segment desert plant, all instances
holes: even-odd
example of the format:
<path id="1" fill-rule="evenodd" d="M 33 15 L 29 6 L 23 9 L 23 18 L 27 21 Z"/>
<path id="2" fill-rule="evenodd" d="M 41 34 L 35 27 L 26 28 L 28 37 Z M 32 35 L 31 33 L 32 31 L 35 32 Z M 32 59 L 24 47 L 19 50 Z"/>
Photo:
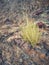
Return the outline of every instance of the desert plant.
<path id="1" fill-rule="evenodd" d="M 41 32 L 40 32 L 38 27 L 35 23 L 31 22 L 30 23 L 28 19 L 25 21 L 28 23 L 23 26 L 21 26 L 21 31 L 22 33 L 21 34 L 24 40 L 25 40 L 31 43 L 32 46 L 36 45 L 39 41 L 41 37 Z"/>

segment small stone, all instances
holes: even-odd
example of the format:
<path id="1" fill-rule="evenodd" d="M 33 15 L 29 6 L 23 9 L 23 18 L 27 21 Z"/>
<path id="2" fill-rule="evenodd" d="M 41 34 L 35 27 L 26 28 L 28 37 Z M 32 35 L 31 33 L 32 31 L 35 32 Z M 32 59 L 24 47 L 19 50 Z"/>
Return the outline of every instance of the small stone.
<path id="1" fill-rule="evenodd" d="M 44 45 L 45 49 L 49 50 L 49 43 L 45 43 Z"/>
<path id="2" fill-rule="evenodd" d="M 8 19 L 7 19 L 3 22 L 6 24 L 12 24 L 14 22 L 12 20 Z"/>
<path id="3" fill-rule="evenodd" d="M 46 56 L 49 56 L 49 50 L 46 54 Z"/>
<path id="4" fill-rule="evenodd" d="M 2 63 L 2 59 L 0 59 L 0 63 Z"/>
<path id="5" fill-rule="evenodd" d="M 29 56 L 26 54 L 21 54 L 21 57 L 25 60 L 29 59 Z"/>
<path id="6" fill-rule="evenodd" d="M 44 48 L 42 48 L 41 51 L 42 53 L 46 54 L 47 52 L 48 51 Z"/>
<path id="7" fill-rule="evenodd" d="M 33 50 L 30 50 L 28 54 L 33 57 L 35 57 L 36 53 L 36 51 L 32 49 Z"/>
<path id="8" fill-rule="evenodd" d="M 40 58 L 42 59 L 45 58 L 45 54 L 40 54 Z"/>
<path id="9" fill-rule="evenodd" d="M 20 57 L 19 62 L 23 62 L 23 61 Z"/>
<path id="10" fill-rule="evenodd" d="M 33 49 L 36 50 L 37 52 L 41 52 L 41 47 L 39 46 L 37 46 Z"/>
<path id="11" fill-rule="evenodd" d="M 29 62 L 28 65 L 36 65 L 32 62 Z"/>

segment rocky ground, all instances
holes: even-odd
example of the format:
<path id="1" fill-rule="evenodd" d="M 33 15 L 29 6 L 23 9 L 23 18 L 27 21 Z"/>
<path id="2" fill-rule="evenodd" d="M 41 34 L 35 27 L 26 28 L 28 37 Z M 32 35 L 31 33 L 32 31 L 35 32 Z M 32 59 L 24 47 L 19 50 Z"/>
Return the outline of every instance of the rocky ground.
<path id="1" fill-rule="evenodd" d="M 3 6 L 3 4 L 0 4 L 1 5 L 0 8 L 0 65 L 49 65 L 49 28 L 47 31 L 47 29 L 43 31 L 44 33 L 42 36 L 42 38 L 39 44 L 37 44 L 34 48 L 27 42 L 22 39 L 20 33 L 21 32 L 19 28 L 20 24 L 20 23 L 22 20 L 22 11 L 21 13 L 22 9 L 19 7 L 20 8 L 14 8 L 14 5 L 10 5 L 12 3 L 9 3 L 9 7 L 8 8 L 8 3 L 7 6 L 4 7 Z M 49 9 L 45 8 L 44 9 L 42 8 L 35 7 L 34 6 L 35 10 L 31 11 L 33 10 L 31 9 L 28 10 L 29 16 L 29 17 L 34 18 L 36 19 L 34 20 L 44 21 L 49 22 Z M 31 6 L 32 4 L 29 6 L 28 4 L 27 9 L 28 7 L 33 8 Z M 10 10 L 9 8 L 10 7 L 12 6 L 12 7 Z M 18 7 L 20 4 L 17 6 L 17 3 L 16 6 Z M 15 2 L 13 2 L 14 4 L 16 3 Z M 22 10 L 25 10 L 26 13 L 26 10 L 24 9 Z M 2 6 L 3 8 L 2 10 Z M 37 10 L 35 9 L 37 8 Z M 25 4 L 24 5 L 25 7 Z"/>
<path id="2" fill-rule="evenodd" d="M 19 26 L 15 24 L 11 25 L 10 23 L 10 25 L 4 24 L 4 27 L 3 24 L 0 28 L 0 64 L 3 65 L 42 65 L 40 64 L 45 65 L 49 65 L 49 59 L 48 61 L 49 57 L 49 31 L 47 32 L 48 34 L 44 34 L 42 38 L 44 39 L 42 40 L 41 41 L 41 42 L 33 48 L 30 44 L 26 42 L 21 38 L 20 33 Z"/>

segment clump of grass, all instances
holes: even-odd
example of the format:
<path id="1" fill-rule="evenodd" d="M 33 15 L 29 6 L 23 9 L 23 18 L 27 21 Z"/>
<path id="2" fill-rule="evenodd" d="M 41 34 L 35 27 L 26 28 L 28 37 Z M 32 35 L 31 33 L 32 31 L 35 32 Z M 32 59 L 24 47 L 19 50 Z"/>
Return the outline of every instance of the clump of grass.
<path id="1" fill-rule="evenodd" d="M 36 45 L 39 41 L 41 37 L 41 32 L 40 32 L 38 27 L 35 23 L 31 22 L 30 23 L 27 17 L 26 22 L 27 22 L 26 25 L 22 26 L 21 27 L 21 31 L 22 33 L 21 34 L 24 40 L 29 41 L 27 42 L 31 43 L 32 46 Z"/>

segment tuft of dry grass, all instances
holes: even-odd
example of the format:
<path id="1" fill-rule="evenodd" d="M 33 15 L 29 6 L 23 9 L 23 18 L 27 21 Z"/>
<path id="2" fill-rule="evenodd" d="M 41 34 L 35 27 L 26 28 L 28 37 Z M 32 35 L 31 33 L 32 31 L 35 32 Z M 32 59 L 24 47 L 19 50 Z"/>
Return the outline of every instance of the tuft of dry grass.
<path id="1" fill-rule="evenodd" d="M 30 23 L 28 18 L 26 18 L 26 22 L 25 20 L 26 24 L 21 26 L 21 31 L 22 33 L 21 34 L 24 40 L 29 41 L 27 42 L 31 43 L 32 46 L 36 45 L 39 41 L 41 37 L 41 32 L 40 32 L 38 27 L 35 23 L 31 22 Z"/>

